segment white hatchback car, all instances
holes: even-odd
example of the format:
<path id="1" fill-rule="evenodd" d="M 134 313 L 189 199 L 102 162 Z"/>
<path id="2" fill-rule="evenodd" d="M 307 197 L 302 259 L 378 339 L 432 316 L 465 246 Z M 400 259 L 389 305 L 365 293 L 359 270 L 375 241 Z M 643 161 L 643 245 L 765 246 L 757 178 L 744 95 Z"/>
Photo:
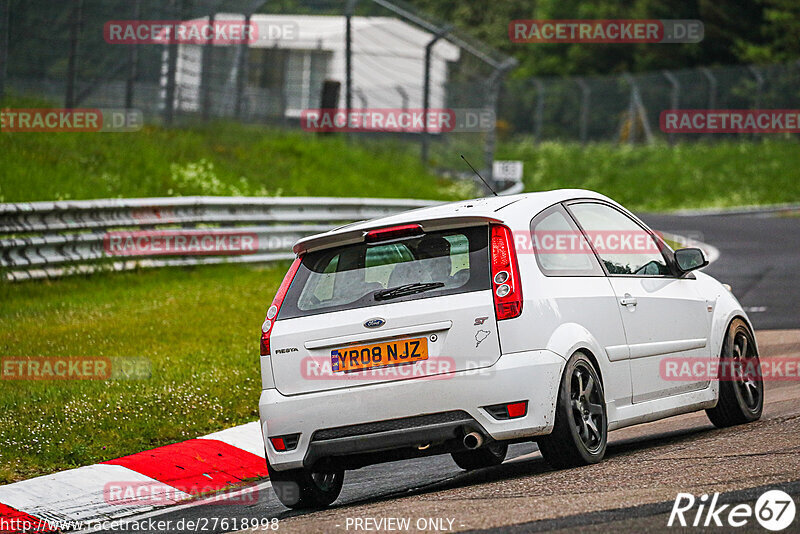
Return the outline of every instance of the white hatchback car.
<path id="1" fill-rule="evenodd" d="M 679 362 L 728 358 L 758 366 L 758 354 L 751 323 L 733 295 L 719 282 L 696 270 L 708 264 L 700 249 L 673 250 L 633 214 L 603 195 L 583 190 L 562 190 L 444 204 L 350 225 L 300 240 L 293 249 L 297 256 L 278 291 L 262 327 L 260 416 L 272 486 L 282 503 L 293 508 L 327 506 L 339 496 L 345 471 L 376 463 L 447 453 L 465 470 L 501 464 L 511 442 L 536 441 L 545 459 L 557 468 L 593 463 L 604 458 L 608 431 L 705 408 L 714 425 L 727 426 L 759 419 L 763 405 L 763 383 L 758 376 L 739 374 L 726 381 L 702 376 L 671 377 L 665 371 Z"/>

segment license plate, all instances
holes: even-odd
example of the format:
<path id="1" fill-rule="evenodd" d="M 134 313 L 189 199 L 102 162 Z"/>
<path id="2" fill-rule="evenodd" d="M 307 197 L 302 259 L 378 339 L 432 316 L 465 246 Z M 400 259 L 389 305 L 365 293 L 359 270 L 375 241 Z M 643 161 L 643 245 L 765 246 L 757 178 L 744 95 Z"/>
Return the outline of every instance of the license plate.
<path id="1" fill-rule="evenodd" d="M 345 373 L 362 370 L 406 364 L 428 359 L 427 338 L 416 338 L 414 339 L 402 340 L 366 345 L 345 347 L 332 350 L 331 355 L 332 371 Z"/>

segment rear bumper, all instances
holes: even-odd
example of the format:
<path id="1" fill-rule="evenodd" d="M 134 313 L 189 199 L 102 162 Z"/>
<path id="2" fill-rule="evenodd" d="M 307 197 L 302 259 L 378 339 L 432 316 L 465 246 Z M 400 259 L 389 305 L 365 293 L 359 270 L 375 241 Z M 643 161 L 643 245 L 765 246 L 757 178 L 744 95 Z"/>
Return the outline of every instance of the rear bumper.
<path id="1" fill-rule="evenodd" d="M 259 407 L 267 457 L 272 467 L 278 470 L 307 467 L 322 457 L 361 454 L 381 458 L 381 452 L 455 439 L 460 428 L 471 427 L 496 440 L 517 439 L 550 433 L 553 426 L 557 393 L 565 360 L 553 352 L 543 350 L 505 354 L 491 367 L 436 377 L 420 378 L 290 396 L 283 395 L 275 389 L 262 390 Z M 347 432 L 341 436 L 332 435 L 328 429 L 415 417 L 425 414 L 440 414 L 444 412 L 456 412 L 460 414 L 440 420 L 433 416 L 415 419 L 419 424 L 404 423 L 397 428 L 381 425 L 371 428 L 367 426 L 363 432 Z M 484 410 L 483 406 L 528 400 L 528 410 L 524 418 L 497 420 Z M 276 452 L 266 438 L 298 433 L 300 437 L 296 449 L 284 452 Z M 395 459 L 391 454 L 385 453 L 385 460 Z M 328 439 L 320 439 L 323 434 L 328 434 Z"/>

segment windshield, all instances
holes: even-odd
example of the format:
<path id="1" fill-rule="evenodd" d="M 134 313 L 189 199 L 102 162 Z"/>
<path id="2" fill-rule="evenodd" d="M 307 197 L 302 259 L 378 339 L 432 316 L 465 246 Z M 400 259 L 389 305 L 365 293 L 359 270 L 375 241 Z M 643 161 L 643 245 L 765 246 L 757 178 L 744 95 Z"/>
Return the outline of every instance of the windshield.
<path id="1" fill-rule="evenodd" d="M 435 232 L 373 244 L 362 243 L 333 248 L 306 254 L 280 311 L 279 318 L 290 318 L 344 309 L 371 306 L 390 302 L 426 298 L 471 291 L 489 289 L 488 242 L 488 230 L 486 226 L 480 226 Z"/>

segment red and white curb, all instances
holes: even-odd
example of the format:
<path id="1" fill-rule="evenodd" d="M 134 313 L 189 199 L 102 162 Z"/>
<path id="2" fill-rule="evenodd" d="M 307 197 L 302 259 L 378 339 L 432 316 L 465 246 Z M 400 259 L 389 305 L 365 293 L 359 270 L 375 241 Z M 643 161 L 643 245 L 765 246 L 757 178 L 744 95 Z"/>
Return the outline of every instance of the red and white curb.
<path id="1" fill-rule="evenodd" d="M 144 499 L 144 505 L 128 499 L 126 492 L 135 492 L 140 488 L 150 491 L 157 487 L 159 505 L 170 505 L 196 497 L 200 493 L 214 492 L 242 483 L 249 479 L 268 477 L 261 431 L 257 421 L 194 439 L 158 448 L 109 461 L 14 483 L 0 487 L 0 532 L 48 532 L 54 529 L 69 530 L 84 528 L 94 521 L 113 520 L 154 510 L 153 499 Z"/>

